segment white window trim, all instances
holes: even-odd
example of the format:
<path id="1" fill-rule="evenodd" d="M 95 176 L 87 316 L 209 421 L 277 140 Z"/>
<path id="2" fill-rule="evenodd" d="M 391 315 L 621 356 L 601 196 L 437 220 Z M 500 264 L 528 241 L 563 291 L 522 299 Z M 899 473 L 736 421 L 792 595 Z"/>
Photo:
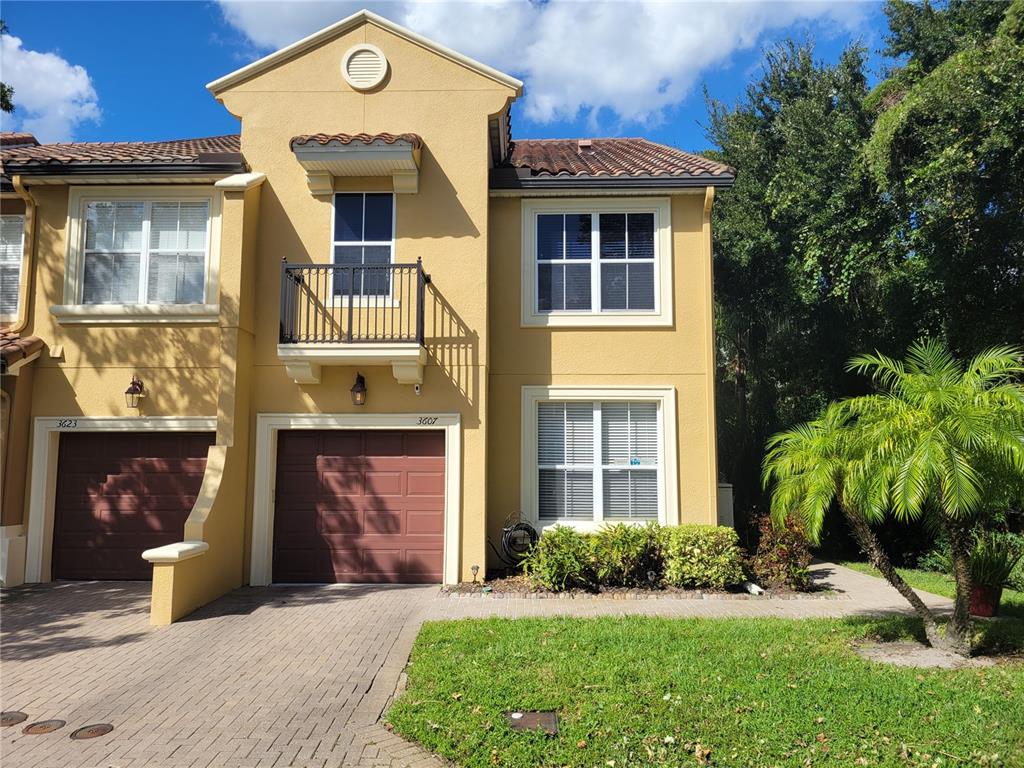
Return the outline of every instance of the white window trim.
<path id="1" fill-rule="evenodd" d="M 69 432 L 215 432 L 217 417 L 90 417 L 70 416 L 65 418 L 55 417 L 35 417 L 32 435 L 26 553 L 25 582 L 32 583 L 51 581 L 51 563 L 60 433 Z"/>
<path id="2" fill-rule="evenodd" d="M 25 224 L 26 216 L 23 212 L 16 214 L 3 214 L 2 218 L 21 219 L 21 243 L 19 261 L 17 300 L 13 313 L 0 313 L 0 322 L 9 323 L 15 323 L 19 317 L 23 302 L 26 300 L 24 287 L 27 274 L 25 240 Z"/>
<path id="3" fill-rule="evenodd" d="M 572 520 L 548 521 L 540 522 L 538 491 L 538 406 L 541 402 L 556 401 L 610 401 L 653 402 L 658 405 L 659 431 L 659 479 L 658 522 L 665 525 L 679 525 L 679 491 L 677 445 L 677 419 L 675 389 L 671 387 L 571 386 L 524 386 L 522 390 L 521 411 L 521 512 L 524 519 L 536 526 L 564 525 L 584 530 L 590 530 L 620 521 L 604 522 Z M 646 521 L 621 521 L 630 524 L 644 524 Z"/>
<path id="4" fill-rule="evenodd" d="M 390 245 L 390 264 L 396 264 L 396 246 L 397 204 L 396 193 L 385 190 L 335 190 L 331 197 L 330 249 L 328 263 L 333 266 L 336 246 L 352 245 L 371 246 Z M 391 241 L 335 241 L 336 211 L 336 196 L 358 194 L 364 196 L 363 213 L 364 235 L 365 233 L 365 196 L 369 194 L 391 195 L 392 199 Z M 353 306 L 362 306 L 378 308 L 396 308 L 400 306 L 400 301 L 394 298 L 393 291 L 387 294 L 375 297 L 363 296 L 355 299 Z M 348 297 L 342 296 L 334 297 L 332 273 L 329 306 L 339 307 L 347 307 L 349 303 Z"/>
<path id="5" fill-rule="evenodd" d="M 259 413 L 256 418 L 255 473 L 250 568 L 250 586 L 266 586 L 272 583 L 274 508 L 277 473 L 277 435 L 282 430 L 396 430 L 443 430 L 445 434 L 445 481 L 443 555 L 443 584 L 457 584 L 460 580 L 461 526 L 461 416 L 455 413 L 431 414 L 428 419 L 419 414 L 313 414 Z"/>
<path id="6" fill-rule="evenodd" d="M 219 307 L 214 298 L 219 295 L 219 279 L 222 205 L 223 193 L 212 186 L 170 185 L 168 186 L 72 187 L 69 196 L 64 292 L 64 304 L 52 306 L 49 311 L 63 324 L 118 323 L 188 323 L 211 324 L 216 323 Z M 210 214 L 208 233 L 205 295 L 207 304 L 106 304 L 86 305 L 81 302 L 84 265 L 85 211 L 89 203 L 108 201 L 208 201 Z"/>
<path id="7" fill-rule="evenodd" d="M 521 323 L 523 327 L 658 327 L 671 326 L 673 321 L 673 263 L 670 197 L 653 198 L 559 198 L 522 200 L 521 306 Z M 567 213 L 653 213 L 655 217 L 655 311 L 622 310 L 618 311 L 565 311 L 537 312 L 536 243 L 537 216 L 541 214 L 563 214 Z"/>

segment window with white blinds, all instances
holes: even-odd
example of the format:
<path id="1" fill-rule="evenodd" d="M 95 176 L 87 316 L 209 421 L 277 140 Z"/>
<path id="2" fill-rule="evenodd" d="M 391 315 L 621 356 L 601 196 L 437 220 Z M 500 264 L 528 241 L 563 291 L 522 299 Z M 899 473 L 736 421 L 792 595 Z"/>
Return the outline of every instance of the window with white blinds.
<path id="1" fill-rule="evenodd" d="M 17 317 L 20 292 L 24 242 L 24 217 L 20 215 L 2 215 L 0 219 L 0 316 L 9 317 Z"/>
<path id="2" fill-rule="evenodd" d="M 543 213 L 536 215 L 536 310 L 543 313 L 558 312 L 655 312 L 656 213 L 652 212 L 610 212 Z"/>
<path id="3" fill-rule="evenodd" d="M 170 201 L 125 200 L 121 201 L 94 201 L 86 204 L 85 215 L 81 303 L 86 304 L 199 304 L 204 302 L 209 248 L 210 203 L 206 200 Z"/>
<path id="4" fill-rule="evenodd" d="M 658 404 L 654 402 L 574 402 L 540 402 L 537 407 L 537 474 L 538 516 L 541 521 L 572 520 L 589 521 L 659 520 L 659 482 L 660 452 Z"/>

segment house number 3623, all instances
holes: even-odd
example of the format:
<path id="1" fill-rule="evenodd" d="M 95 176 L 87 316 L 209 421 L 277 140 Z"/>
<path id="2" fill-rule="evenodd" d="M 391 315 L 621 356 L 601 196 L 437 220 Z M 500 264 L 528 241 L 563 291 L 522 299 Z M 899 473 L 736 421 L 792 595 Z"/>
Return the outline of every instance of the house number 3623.
<path id="1" fill-rule="evenodd" d="M 57 419 L 57 429 L 73 429 L 77 427 L 77 419 Z"/>
<path id="2" fill-rule="evenodd" d="M 427 416 L 423 417 L 419 417 L 418 422 L 419 425 L 433 425 L 437 423 L 439 417 L 433 416 Z"/>

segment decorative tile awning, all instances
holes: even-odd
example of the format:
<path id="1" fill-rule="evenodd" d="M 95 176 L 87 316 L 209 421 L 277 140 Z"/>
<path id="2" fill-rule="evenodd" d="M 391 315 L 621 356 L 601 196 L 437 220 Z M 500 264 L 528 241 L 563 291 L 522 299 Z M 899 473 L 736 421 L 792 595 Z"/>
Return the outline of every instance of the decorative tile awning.
<path id="1" fill-rule="evenodd" d="M 307 174 L 307 182 L 313 195 L 325 195 L 333 193 L 333 176 L 391 176 L 395 193 L 416 193 L 418 189 L 418 173 L 423 142 L 420 136 L 410 133 L 396 135 L 387 133 L 362 134 L 314 134 L 294 137 L 290 143 L 294 155 Z"/>

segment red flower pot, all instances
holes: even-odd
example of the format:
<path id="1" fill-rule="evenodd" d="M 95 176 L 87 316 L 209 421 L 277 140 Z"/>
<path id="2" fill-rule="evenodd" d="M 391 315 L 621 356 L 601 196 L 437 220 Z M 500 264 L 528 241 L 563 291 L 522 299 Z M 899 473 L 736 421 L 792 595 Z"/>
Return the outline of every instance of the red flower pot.
<path id="1" fill-rule="evenodd" d="M 974 616 L 985 617 L 997 616 L 1002 592 L 1002 587 L 996 587 L 975 585 L 971 587 L 970 604 L 970 614 Z"/>

